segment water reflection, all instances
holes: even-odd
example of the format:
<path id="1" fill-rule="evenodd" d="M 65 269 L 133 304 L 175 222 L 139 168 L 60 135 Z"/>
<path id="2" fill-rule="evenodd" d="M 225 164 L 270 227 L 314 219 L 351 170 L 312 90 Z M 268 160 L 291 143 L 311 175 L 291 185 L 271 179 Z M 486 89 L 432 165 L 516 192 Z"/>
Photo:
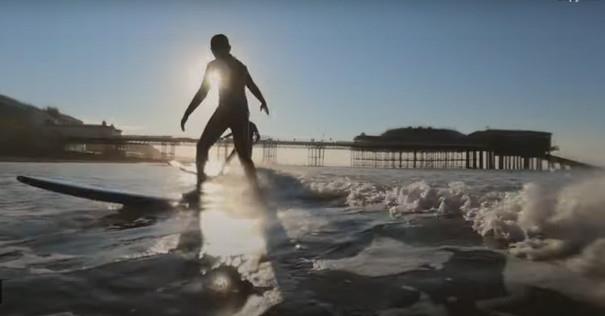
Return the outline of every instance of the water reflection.
<path id="1" fill-rule="evenodd" d="M 191 278 L 194 285 L 187 286 L 195 289 L 203 297 L 210 295 L 217 303 L 221 302 L 221 310 L 242 315 L 259 314 L 281 301 L 272 263 L 267 261 L 267 239 L 263 210 L 241 176 L 230 175 L 206 182 L 203 186 L 199 202 L 193 202 L 178 211 L 186 219 L 174 251 L 199 267 Z M 183 177 L 191 177 L 191 175 L 183 173 Z"/>

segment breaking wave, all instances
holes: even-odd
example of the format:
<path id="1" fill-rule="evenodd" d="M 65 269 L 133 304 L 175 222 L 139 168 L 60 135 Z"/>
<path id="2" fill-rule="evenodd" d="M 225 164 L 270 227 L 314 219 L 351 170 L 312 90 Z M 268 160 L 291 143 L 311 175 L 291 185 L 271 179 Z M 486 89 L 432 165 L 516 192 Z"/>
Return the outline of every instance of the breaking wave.
<path id="1" fill-rule="evenodd" d="M 416 181 L 405 185 L 382 185 L 368 182 L 356 181 L 347 177 L 306 178 L 301 176 L 296 181 L 299 187 L 294 189 L 309 199 L 309 195 L 324 199 L 328 197 L 335 199 L 343 206 L 368 210 L 379 210 L 388 212 L 391 217 L 396 218 L 415 213 L 428 213 L 437 216 L 461 215 L 479 235 L 504 242 L 512 255 L 535 260 L 564 259 L 572 269 L 583 272 L 605 274 L 605 238 L 605 176 L 601 174 L 576 180 L 564 185 L 554 185 L 550 183 L 525 183 L 519 190 L 508 191 L 488 190 L 488 185 L 481 187 L 472 187 L 459 180 L 440 185 L 431 185 L 425 180 Z M 274 184 L 282 190 L 293 187 L 279 181 Z"/>
<path id="2" fill-rule="evenodd" d="M 471 189 L 463 182 L 457 181 L 451 182 L 445 187 L 432 186 L 424 180 L 417 181 L 403 186 L 387 186 L 366 182 L 357 182 L 345 177 L 326 182 L 313 180 L 301 179 L 302 183 L 313 192 L 322 196 L 340 197 L 342 202 L 345 206 L 372 209 L 386 210 L 391 216 L 396 218 L 411 213 L 429 213 L 434 212 L 442 215 L 449 214 L 454 214 L 477 205 L 477 201 L 471 193 Z"/>
<path id="3" fill-rule="evenodd" d="M 509 241 L 509 249 L 512 254 L 534 260 L 562 259 L 574 270 L 585 273 L 605 275 L 604 265 L 605 259 L 605 176 L 595 176 L 554 190 L 532 183 L 525 185 L 521 191 L 509 194 L 492 205 L 480 207 L 473 215 L 474 226 L 481 233 L 492 227 L 493 233 Z"/>

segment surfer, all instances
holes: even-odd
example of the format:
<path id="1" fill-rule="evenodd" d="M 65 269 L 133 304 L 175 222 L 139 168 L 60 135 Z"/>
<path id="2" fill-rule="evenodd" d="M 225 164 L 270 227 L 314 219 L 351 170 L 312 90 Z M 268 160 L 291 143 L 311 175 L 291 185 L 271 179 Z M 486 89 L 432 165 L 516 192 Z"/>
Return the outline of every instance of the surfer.
<path id="1" fill-rule="evenodd" d="M 195 192 L 199 192 L 201 185 L 206 179 L 204 169 L 208 156 L 209 149 L 219 139 L 221 134 L 229 127 L 233 136 L 234 146 L 248 179 L 256 184 L 256 173 L 254 164 L 251 158 L 249 124 L 249 110 L 245 90 L 246 86 L 260 102 L 260 109 L 268 115 L 269 111 L 265 100 L 260 90 L 254 82 L 248 71 L 247 67 L 230 53 L 231 47 L 227 38 L 223 33 L 212 36 L 211 43 L 211 50 L 216 59 L 209 62 L 206 68 L 202 84 L 187 108 L 181 120 L 181 129 L 185 131 L 185 125 L 190 115 L 206 97 L 211 85 L 211 81 L 214 77 L 218 83 L 219 95 L 219 105 L 208 122 L 197 144 L 196 158 L 197 176 L 197 183 Z"/>
<path id="2" fill-rule="evenodd" d="M 249 147 L 248 149 L 250 157 L 252 157 L 252 146 L 260 140 L 260 135 L 257 126 L 251 120 L 249 123 Z M 232 160 L 236 153 L 236 149 L 233 149 L 228 156 L 225 161 L 224 166 L 225 166 Z M 232 133 L 230 133 L 222 137 L 222 139 L 226 139 L 233 136 Z M 222 171 L 218 174 L 222 174 L 223 170 L 220 170 Z"/>

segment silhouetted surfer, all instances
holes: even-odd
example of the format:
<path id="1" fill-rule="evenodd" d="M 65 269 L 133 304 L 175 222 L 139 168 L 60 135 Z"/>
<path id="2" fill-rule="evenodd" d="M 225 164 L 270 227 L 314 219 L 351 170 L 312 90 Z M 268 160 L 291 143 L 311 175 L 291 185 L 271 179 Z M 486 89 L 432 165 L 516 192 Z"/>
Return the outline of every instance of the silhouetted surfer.
<path id="1" fill-rule="evenodd" d="M 208 157 L 208 151 L 226 129 L 230 127 L 233 137 L 234 145 L 247 176 L 251 180 L 256 181 L 255 167 L 251 157 L 249 131 L 249 112 L 245 90 L 246 86 L 261 103 L 260 110 L 269 114 L 266 102 L 261 92 L 252 79 L 245 65 L 230 54 L 230 45 L 227 37 L 222 34 L 217 34 L 211 38 L 211 50 L 216 59 L 207 64 L 202 84 L 185 112 L 181 121 L 181 127 L 184 132 L 186 122 L 189 116 L 206 97 L 211 85 L 211 78 L 215 75 L 219 82 L 219 104 L 206 126 L 197 145 L 196 161 L 197 169 L 197 184 L 196 188 L 197 192 L 206 178 L 204 167 Z"/>

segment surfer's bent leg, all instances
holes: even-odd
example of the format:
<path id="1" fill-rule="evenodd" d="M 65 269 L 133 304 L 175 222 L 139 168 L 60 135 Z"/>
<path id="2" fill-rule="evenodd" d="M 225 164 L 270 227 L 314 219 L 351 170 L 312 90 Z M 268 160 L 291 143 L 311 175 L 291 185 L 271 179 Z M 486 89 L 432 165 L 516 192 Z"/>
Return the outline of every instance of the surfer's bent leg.
<path id="1" fill-rule="evenodd" d="M 252 137 L 250 136 L 249 135 L 248 144 L 248 155 L 251 159 L 252 158 L 253 150 L 253 146 L 254 142 Z"/>
<path id="2" fill-rule="evenodd" d="M 197 144 L 196 158 L 197 174 L 197 189 L 200 189 L 201 185 L 206 178 L 204 168 L 208 158 L 208 153 L 212 145 L 214 145 L 228 126 L 228 122 L 223 114 L 220 110 L 216 110 L 208 122 Z"/>
<path id="3" fill-rule="evenodd" d="M 251 142 L 249 134 L 249 116 L 247 112 L 245 115 L 238 116 L 234 121 L 231 127 L 233 134 L 233 139 L 235 148 L 238 154 L 240 160 L 245 172 L 248 179 L 254 183 L 256 183 L 256 170 L 253 162 L 251 158 L 251 149 L 250 151 Z"/>

